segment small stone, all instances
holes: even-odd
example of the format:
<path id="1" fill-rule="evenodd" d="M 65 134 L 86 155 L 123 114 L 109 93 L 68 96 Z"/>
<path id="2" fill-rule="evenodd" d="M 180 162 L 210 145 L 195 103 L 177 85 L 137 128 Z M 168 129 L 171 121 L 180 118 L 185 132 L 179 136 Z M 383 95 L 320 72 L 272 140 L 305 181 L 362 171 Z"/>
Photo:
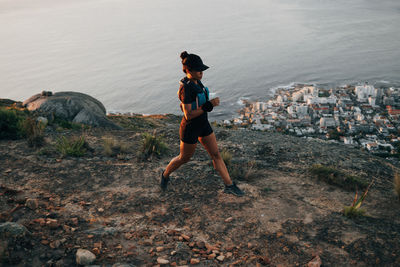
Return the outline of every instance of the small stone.
<path id="1" fill-rule="evenodd" d="M 92 251 L 95 255 L 99 255 L 100 253 L 100 249 L 96 247 L 92 249 Z"/>
<path id="2" fill-rule="evenodd" d="M 93 246 L 96 248 L 102 248 L 102 242 L 97 242 L 96 244 L 95 242 Z"/>
<path id="3" fill-rule="evenodd" d="M 226 223 L 229 223 L 233 221 L 233 217 L 230 217 L 226 219 L 225 220 L 224 222 Z"/>
<path id="4" fill-rule="evenodd" d="M 192 238 L 190 236 L 183 234 L 181 234 L 181 236 L 184 240 L 188 241 Z"/>
<path id="5" fill-rule="evenodd" d="M 154 243 L 153 242 L 151 239 L 145 239 L 143 242 L 144 245 L 146 246 L 150 246 Z"/>
<path id="6" fill-rule="evenodd" d="M 233 254 L 231 253 L 233 252 L 228 252 L 227 254 L 226 252 L 226 257 L 227 259 L 231 258 Z"/>
<path id="7" fill-rule="evenodd" d="M 38 218 L 32 221 L 36 222 L 34 223 L 38 223 L 41 225 L 39 226 L 44 226 L 46 224 L 46 220 L 43 218 Z"/>
<path id="8" fill-rule="evenodd" d="M 86 237 L 89 239 L 91 239 L 95 236 L 91 234 L 90 234 Z"/>
<path id="9" fill-rule="evenodd" d="M 177 231 L 173 229 L 169 229 L 167 232 L 168 235 L 171 236 L 176 235 L 178 232 Z"/>
<path id="10" fill-rule="evenodd" d="M 170 255 L 172 256 L 176 255 L 177 251 L 175 251 L 175 250 L 171 252 Z"/>
<path id="11" fill-rule="evenodd" d="M 76 218 L 71 218 L 71 220 L 70 220 L 72 225 L 77 226 L 78 224 L 78 218 L 74 217 Z"/>
<path id="12" fill-rule="evenodd" d="M 47 240 L 43 240 L 42 239 L 41 244 L 46 245 L 48 245 L 50 242 Z"/>
<path id="13" fill-rule="evenodd" d="M 61 245 L 61 241 L 60 240 L 56 240 L 52 242 L 51 242 L 49 246 L 53 249 L 57 248 Z"/>
<path id="14" fill-rule="evenodd" d="M 104 209 L 103 208 L 99 208 L 98 211 L 100 213 L 104 212 Z"/>
<path id="15" fill-rule="evenodd" d="M 248 248 L 250 249 L 254 247 L 254 245 L 253 244 L 249 242 L 247 245 Z"/>
<path id="16" fill-rule="evenodd" d="M 262 264 L 265 265 L 269 265 L 271 263 L 270 259 L 266 256 L 261 257 L 263 256 L 259 257 L 258 261 Z"/>
<path id="17" fill-rule="evenodd" d="M 187 245 L 191 248 L 193 248 L 195 246 L 195 242 L 191 242 Z"/>
<path id="18" fill-rule="evenodd" d="M 221 262 L 223 262 L 225 258 L 225 256 L 221 255 L 217 257 L 217 260 Z"/>
<path id="19" fill-rule="evenodd" d="M 192 209 L 187 207 L 182 209 L 184 210 L 183 211 L 186 213 L 191 214 L 192 213 Z"/>
<path id="20" fill-rule="evenodd" d="M 200 249 L 206 248 L 205 247 L 205 242 L 203 241 L 198 241 L 197 243 L 196 241 L 196 246 Z"/>
<path id="21" fill-rule="evenodd" d="M 161 252 L 166 248 L 162 247 L 157 247 L 156 250 L 157 252 Z"/>
<path id="22" fill-rule="evenodd" d="M 216 254 L 214 253 L 210 254 L 206 257 L 210 260 L 211 260 L 215 258 L 216 256 Z"/>
<path id="23" fill-rule="evenodd" d="M 168 260 L 161 258 L 157 258 L 157 263 L 161 264 L 159 265 L 164 265 L 169 264 L 169 260 Z"/>
<path id="24" fill-rule="evenodd" d="M 200 259 L 195 258 L 191 258 L 190 263 L 190 264 L 195 265 L 200 263 Z"/>
<path id="25" fill-rule="evenodd" d="M 307 267 L 320 267 L 322 265 L 322 261 L 318 255 L 314 257 L 307 265 Z"/>
<path id="26" fill-rule="evenodd" d="M 54 229 L 58 228 L 59 225 L 57 220 L 56 219 L 52 219 L 48 218 L 46 220 L 46 225 L 50 227 L 52 229 Z"/>
<path id="27" fill-rule="evenodd" d="M 38 200 L 37 199 L 33 199 L 29 198 L 30 199 L 27 199 L 25 203 L 26 207 L 30 208 L 32 210 L 36 210 L 39 206 Z"/>
<path id="28" fill-rule="evenodd" d="M 76 253 L 76 263 L 82 265 L 89 265 L 93 263 L 95 261 L 96 257 L 93 253 L 88 250 L 84 249 L 78 249 Z"/>

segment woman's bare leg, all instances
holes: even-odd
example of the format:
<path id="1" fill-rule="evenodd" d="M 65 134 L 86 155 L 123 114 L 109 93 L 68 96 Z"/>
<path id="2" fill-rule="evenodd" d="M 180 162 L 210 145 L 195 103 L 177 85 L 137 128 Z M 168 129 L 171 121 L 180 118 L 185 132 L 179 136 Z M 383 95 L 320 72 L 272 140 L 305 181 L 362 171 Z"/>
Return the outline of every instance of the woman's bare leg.
<path id="1" fill-rule="evenodd" d="M 183 164 L 188 162 L 193 155 L 195 151 L 197 144 L 188 144 L 181 141 L 180 142 L 180 154 L 176 157 L 172 159 L 166 168 L 163 174 L 164 178 L 168 178 L 171 173 L 177 169 Z"/>
<path id="2" fill-rule="evenodd" d="M 203 137 L 199 137 L 200 142 L 205 148 L 211 157 L 213 162 L 214 167 L 221 177 L 222 178 L 225 185 L 231 185 L 232 181 L 229 174 L 225 164 L 219 152 L 215 135 L 216 134 L 212 133 L 210 135 Z"/>

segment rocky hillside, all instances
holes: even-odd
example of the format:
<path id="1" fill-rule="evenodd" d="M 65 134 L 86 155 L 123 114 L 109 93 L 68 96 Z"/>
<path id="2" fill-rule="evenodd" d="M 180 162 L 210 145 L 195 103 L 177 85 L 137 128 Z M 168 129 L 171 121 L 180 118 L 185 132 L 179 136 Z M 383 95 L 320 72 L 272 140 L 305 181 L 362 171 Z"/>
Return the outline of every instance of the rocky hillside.
<path id="1" fill-rule="evenodd" d="M 162 116 L 110 117 L 125 130 L 104 130 L 99 128 L 67 129 L 58 126 L 47 126 L 45 134 L 45 146 L 37 149 L 28 146 L 26 140 L 0 141 L 0 255 L 3 266 L 76 266 L 77 262 L 83 265 L 114 266 L 177 266 L 188 265 L 209 266 L 363 266 L 400 266 L 400 202 L 393 190 L 393 177 L 400 167 L 355 148 L 278 134 L 239 130 L 232 130 L 214 127 L 220 147 L 232 155 L 229 167 L 234 178 L 247 195 L 241 198 L 224 194 L 222 181 L 216 173 L 205 150 L 199 145 L 193 160 L 171 175 L 171 184 L 166 192 L 161 192 L 159 186 L 160 174 L 171 158 L 179 153 L 179 117 L 170 115 Z M 360 188 L 374 181 L 362 206 L 367 213 L 363 216 L 352 218 L 343 215 L 343 208 L 352 204 L 356 189 L 346 183 L 350 178 L 359 182 Z M 155 129 L 169 147 L 166 154 L 144 160 L 140 151 L 144 132 L 152 133 Z M 61 136 L 84 136 L 87 143 L 87 152 L 81 157 L 62 156 L 54 147 Z M 125 144 L 124 152 L 113 155 L 104 151 L 104 136 Z M 316 175 L 311 170 L 317 163 L 335 170 L 325 177 Z"/>

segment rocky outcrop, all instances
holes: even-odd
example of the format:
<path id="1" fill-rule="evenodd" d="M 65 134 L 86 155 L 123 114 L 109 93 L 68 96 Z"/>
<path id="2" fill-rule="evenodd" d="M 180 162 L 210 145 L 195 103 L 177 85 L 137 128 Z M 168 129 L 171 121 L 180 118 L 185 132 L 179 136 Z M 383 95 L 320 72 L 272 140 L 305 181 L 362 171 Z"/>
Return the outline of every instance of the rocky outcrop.
<path id="1" fill-rule="evenodd" d="M 77 123 L 80 123 L 95 126 L 116 129 L 121 129 L 121 127 L 108 120 L 106 116 L 106 110 L 104 106 L 101 102 L 90 96 L 82 93 L 74 92 L 59 92 L 54 94 L 50 92 L 43 91 L 42 93 L 33 96 L 23 102 L 23 106 L 32 111 L 36 111 L 46 116 L 51 120 L 53 116 Z"/>

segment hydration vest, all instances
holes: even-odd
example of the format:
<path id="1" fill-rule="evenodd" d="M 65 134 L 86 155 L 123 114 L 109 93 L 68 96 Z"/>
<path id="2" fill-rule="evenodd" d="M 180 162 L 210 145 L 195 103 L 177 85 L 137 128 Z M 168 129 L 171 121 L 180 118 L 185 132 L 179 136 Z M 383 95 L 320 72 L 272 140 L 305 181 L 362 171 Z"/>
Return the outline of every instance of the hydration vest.
<path id="1" fill-rule="evenodd" d="M 206 103 L 209 99 L 209 91 L 208 87 L 205 87 L 201 82 L 198 84 L 193 86 L 197 86 L 201 88 L 202 90 L 202 92 L 197 93 L 196 98 L 196 100 L 191 103 L 191 109 L 194 110 Z M 180 83 L 188 85 L 189 81 L 184 79 L 180 81 Z M 179 92 L 178 90 L 178 94 L 179 96 Z M 182 105 L 181 108 L 182 110 Z"/>

